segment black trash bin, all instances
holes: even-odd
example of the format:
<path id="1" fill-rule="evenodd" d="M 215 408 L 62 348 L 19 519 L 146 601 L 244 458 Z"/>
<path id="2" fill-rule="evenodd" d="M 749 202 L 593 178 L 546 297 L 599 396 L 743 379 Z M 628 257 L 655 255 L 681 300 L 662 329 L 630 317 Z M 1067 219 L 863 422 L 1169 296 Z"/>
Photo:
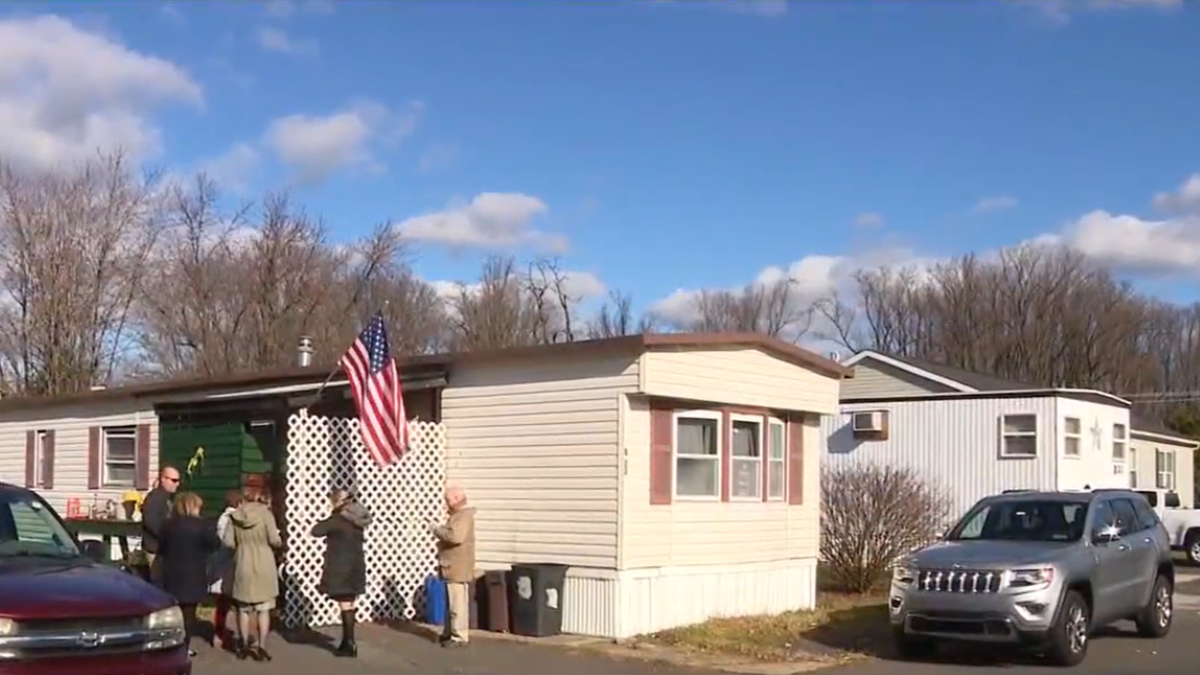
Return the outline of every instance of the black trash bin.
<path id="1" fill-rule="evenodd" d="M 563 593 L 568 565 L 554 563 L 514 564 L 508 574 L 509 600 L 511 615 L 510 629 L 514 634 L 533 637 L 547 637 L 561 634 L 562 623 Z"/>

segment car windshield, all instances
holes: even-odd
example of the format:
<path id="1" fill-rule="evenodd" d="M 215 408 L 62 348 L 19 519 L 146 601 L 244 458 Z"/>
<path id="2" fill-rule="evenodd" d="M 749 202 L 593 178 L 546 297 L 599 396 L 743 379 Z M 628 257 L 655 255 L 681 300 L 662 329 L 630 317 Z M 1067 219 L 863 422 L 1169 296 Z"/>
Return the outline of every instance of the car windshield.
<path id="1" fill-rule="evenodd" d="M 987 540 L 1067 542 L 1082 538 L 1088 505 L 1078 502 L 1047 500 L 1002 500 L 977 506 L 951 531 L 948 540 Z"/>
<path id="2" fill-rule="evenodd" d="M 75 542 L 55 513 L 38 497 L 29 493 L 9 492 L 0 495 L 0 559 L 20 557 L 74 558 L 81 555 Z"/>

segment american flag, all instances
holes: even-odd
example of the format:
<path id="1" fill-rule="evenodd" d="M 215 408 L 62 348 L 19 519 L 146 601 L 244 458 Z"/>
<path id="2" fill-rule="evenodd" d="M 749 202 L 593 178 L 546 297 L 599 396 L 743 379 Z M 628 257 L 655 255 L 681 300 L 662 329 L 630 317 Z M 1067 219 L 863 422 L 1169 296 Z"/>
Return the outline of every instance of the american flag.
<path id="1" fill-rule="evenodd" d="M 377 313 L 339 362 L 346 372 L 359 415 L 362 440 L 377 464 L 386 466 L 399 461 L 408 446 L 408 429 L 396 362 L 391 355 L 382 313 Z"/>

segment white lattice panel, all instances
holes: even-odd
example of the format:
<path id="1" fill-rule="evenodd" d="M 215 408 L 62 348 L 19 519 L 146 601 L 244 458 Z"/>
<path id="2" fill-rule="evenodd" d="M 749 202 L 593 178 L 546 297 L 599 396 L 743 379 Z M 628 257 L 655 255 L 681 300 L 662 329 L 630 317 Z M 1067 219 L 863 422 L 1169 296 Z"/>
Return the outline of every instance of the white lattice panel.
<path id="1" fill-rule="evenodd" d="M 439 423 L 410 421 L 410 448 L 400 463 L 383 469 L 374 463 L 361 441 L 357 419 L 320 417 L 301 413 L 289 417 L 286 497 L 288 546 L 282 575 L 285 589 L 284 621 L 289 627 L 333 625 L 340 620 L 336 604 L 317 590 L 322 570 L 325 541 L 311 536 L 312 526 L 328 515 L 328 494 L 335 488 L 348 488 L 374 517 L 366 533 L 367 592 L 358 602 L 358 621 L 413 619 L 424 606 L 423 588 L 425 579 L 436 570 L 436 542 L 428 531 L 427 522 L 444 518 L 443 492 L 445 481 L 445 427 Z"/>

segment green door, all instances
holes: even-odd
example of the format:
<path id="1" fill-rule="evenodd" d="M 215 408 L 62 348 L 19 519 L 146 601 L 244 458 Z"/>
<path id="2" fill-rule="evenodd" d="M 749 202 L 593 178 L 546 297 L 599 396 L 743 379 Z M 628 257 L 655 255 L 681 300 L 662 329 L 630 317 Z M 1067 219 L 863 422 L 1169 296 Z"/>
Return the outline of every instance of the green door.
<path id="1" fill-rule="evenodd" d="M 209 423 L 163 422 L 160 426 L 160 460 L 163 465 L 171 464 L 180 470 L 182 477 L 181 489 L 197 492 L 204 501 L 204 515 L 217 515 L 223 510 L 226 491 L 240 489 L 247 434 L 243 423 Z"/>

